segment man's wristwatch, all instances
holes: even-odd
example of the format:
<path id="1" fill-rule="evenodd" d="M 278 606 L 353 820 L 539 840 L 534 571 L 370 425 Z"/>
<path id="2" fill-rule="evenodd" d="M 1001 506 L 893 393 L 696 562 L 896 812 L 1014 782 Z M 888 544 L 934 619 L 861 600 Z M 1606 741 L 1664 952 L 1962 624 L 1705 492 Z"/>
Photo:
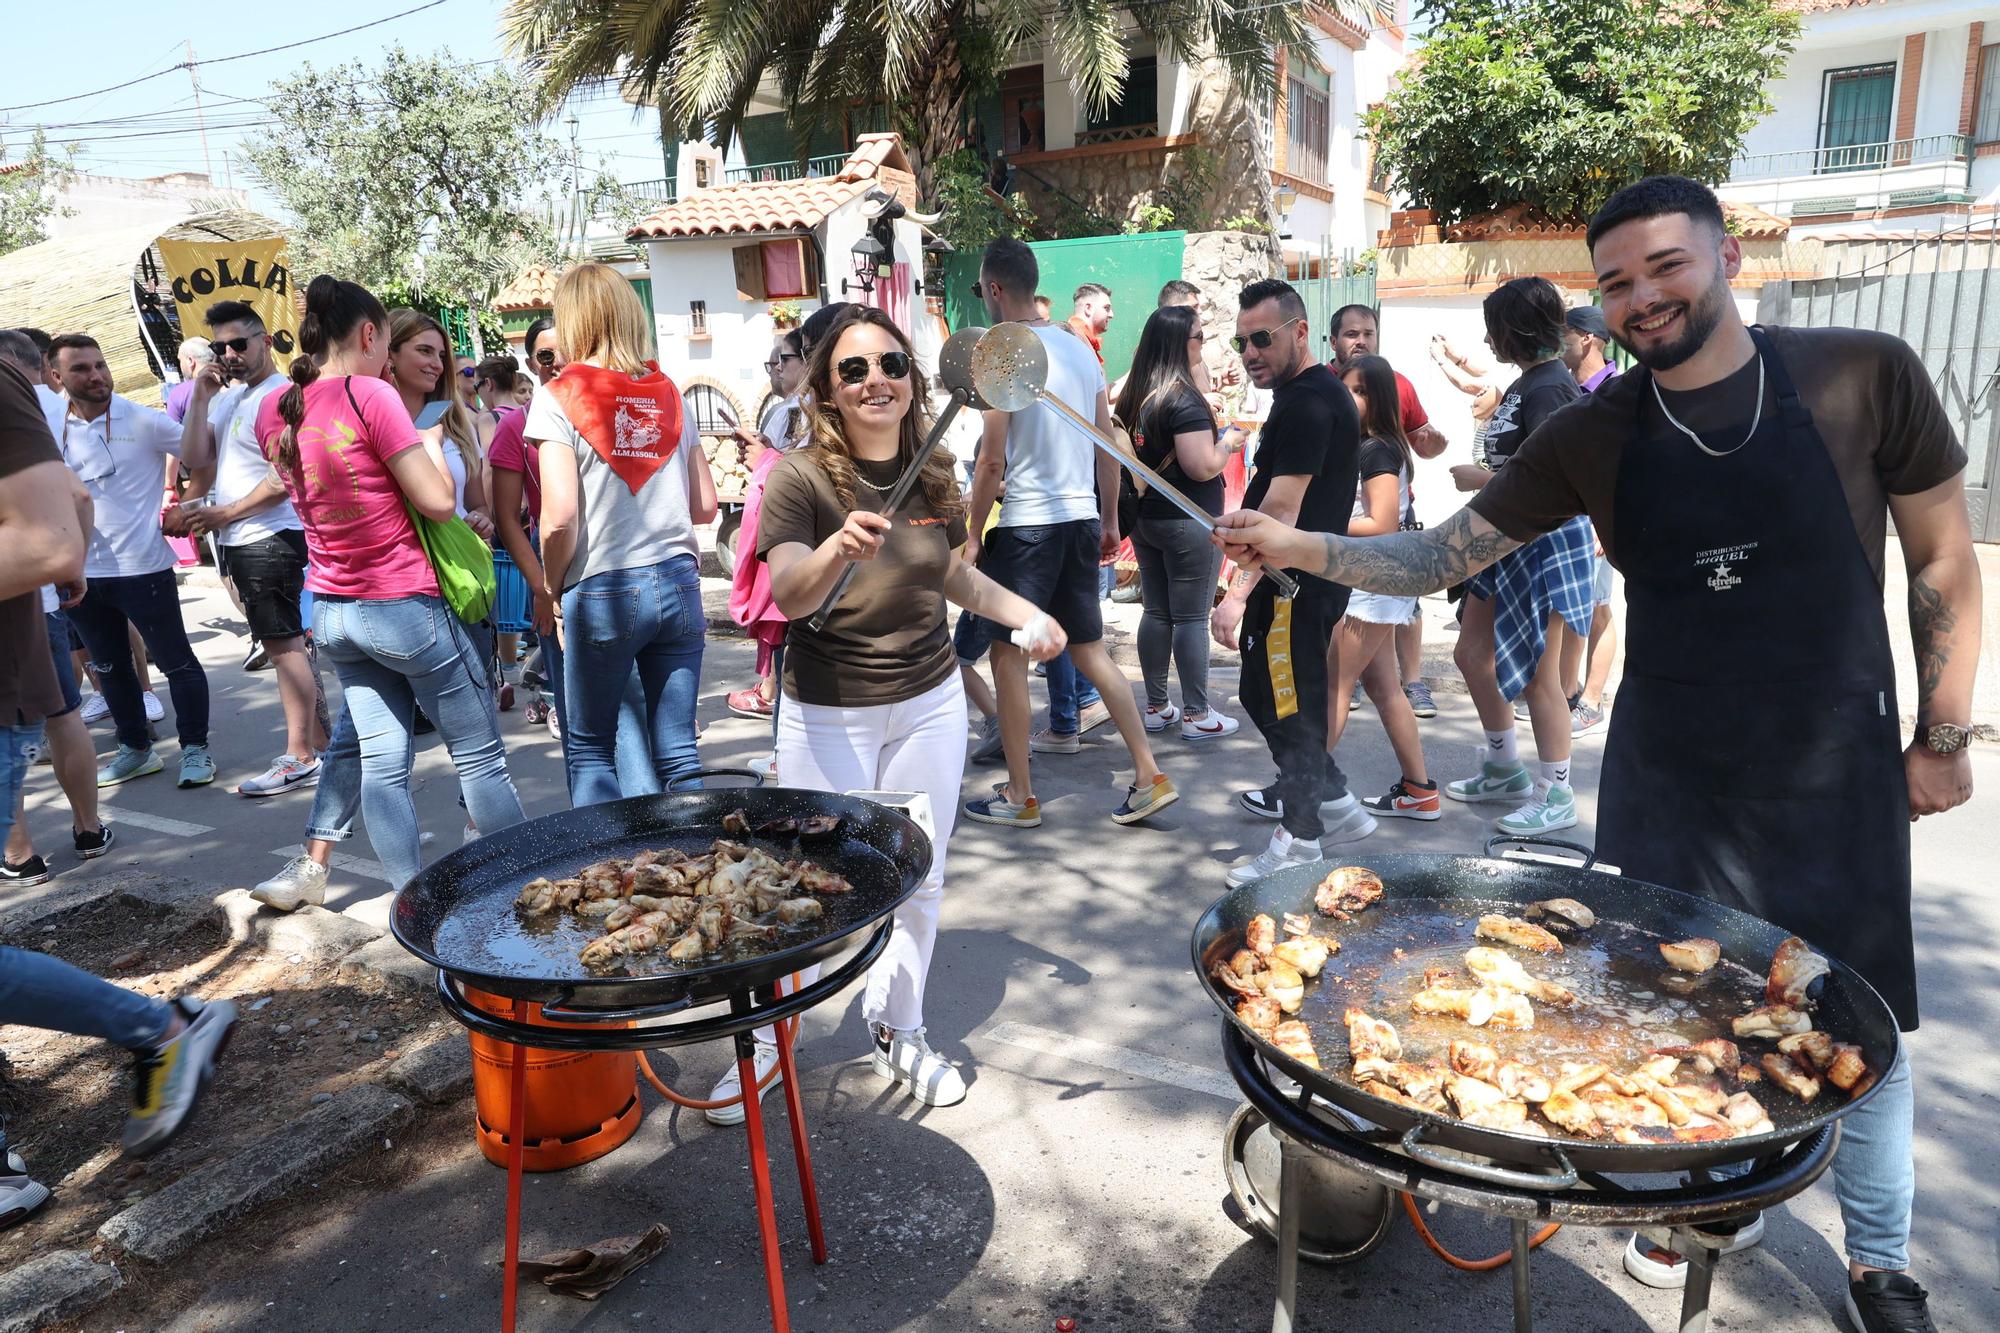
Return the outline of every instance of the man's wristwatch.
<path id="1" fill-rule="evenodd" d="M 1932 723 L 1916 726 L 1915 740 L 1936 754 L 1943 755 L 1953 754 L 1965 748 L 1971 739 L 1970 728 L 1950 723 Z"/>

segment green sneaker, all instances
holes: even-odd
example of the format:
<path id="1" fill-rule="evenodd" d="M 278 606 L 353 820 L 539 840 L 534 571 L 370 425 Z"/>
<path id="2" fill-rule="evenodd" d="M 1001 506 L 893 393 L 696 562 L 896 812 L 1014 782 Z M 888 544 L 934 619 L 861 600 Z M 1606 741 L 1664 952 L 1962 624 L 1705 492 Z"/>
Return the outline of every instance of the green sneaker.
<path id="1" fill-rule="evenodd" d="M 182 788 L 211 784 L 216 771 L 214 763 L 205 745 L 187 745 L 182 747 L 177 785 Z"/>
<path id="2" fill-rule="evenodd" d="M 164 764 L 151 746 L 138 750 L 121 743 L 114 758 L 98 771 L 97 784 L 100 788 L 118 785 L 133 779 L 161 772 Z"/>
<path id="3" fill-rule="evenodd" d="M 1517 800 L 1532 793 L 1534 785 L 1532 776 L 1519 761 L 1509 764 L 1495 764 L 1486 760 L 1483 748 L 1477 751 L 1482 767 L 1478 776 L 1445 784 L 1444 793 L 1449 798 L 1463 802 Z"/>
<path id="4" fill-rule="evenodd" d="M 1508 835 L 1534 835 L 1550 833 L 1573 827 L 1578 821 L 1573 791 L 1570 786 L 1547 786 L 1539 788 L 1534 800 L 1494 820 L 1495 828 Z"/>

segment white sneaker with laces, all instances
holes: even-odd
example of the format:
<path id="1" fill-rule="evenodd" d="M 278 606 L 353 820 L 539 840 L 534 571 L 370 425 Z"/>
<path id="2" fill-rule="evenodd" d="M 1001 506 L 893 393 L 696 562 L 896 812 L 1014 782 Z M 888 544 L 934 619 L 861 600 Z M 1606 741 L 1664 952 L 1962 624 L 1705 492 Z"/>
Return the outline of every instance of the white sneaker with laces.
<path id="1" fill-rule="evenodd" d="M 1576 826 L 1578 820 L 1573 790 L 1570 786 L 1555 786 L 1538 780 L 1534 788 L 1534 796 L 1529 802 L 1494 820 L 1495 827 L 1504 833 L 1530 836 L 1558 831 Z"/>
<path id="2" fill-rule="evenodd" d="M 1320 813 L 1323 825 L 1323 832 L 1319 841 L 1322 847 L 1358 841 L 1371 835 L 1378 830 L 1378 821 L 1351 792 L 1337 800 L 1321 802 Z"/>
<path id="3" fill-rule="evenodd" d="M 1192 741 L 1224 738 L 1240 730 L 1240 721 L 1215 709 L 1211 709 L 1195 721 L 1184 717 L 1179 728 L 1182 739 Z"/>
<path id="4" fill-rule="evenodd" d="M 754 1043 L 753 1059 L 756 1078 L 760 1086 L 757 1095 L 760 1101 L 779 1086 L 783 1078 L 782 1070 L 772 1073 L 780 1065 L 777 1044 L 759 1040 Z M 740 1091 L 740 1065 L 733 1057 L 727 1070 L 711 1091 L 709 1100 L 736 1099 Z M 707 1109 L 703 1114 L 710 1123 L 721 1126 L 731 1126 L 743 1124 L 747 1116 L 740 1099 L 729 1105 Z"/>
<path id="5" fill-rule="evenodd" d="M 8 1150 L 0 1160 L 0 1232 L 23 1222 L 52 1198 L 48 1188 L 29 1177 L 25 1163 L 18 1154 Z"/>
<path id="6" fill-rule="evenodd" d="M 255 886 L 249 894 L 256 901 L 280 911 L 291 912 L 304 905 L 320 906 L 324 904 L 329 871 L 304 854 L 292 859 L 276 874 Z"/>
<path id="7" fill-rule="evenodd" d="M 1155 732 L 1164 730 L 1181 718 L 1180 710 L 1170 703 L 1157 708 L 1147 705 L 1141 718 L 1146 731 Z"/>
<path id="8" fill-rule="evenodd" d="M 164 709 L 162 703 L 153 691 L 145 691 L 142 696 L 145 715 L 150 722 L 158 722 L 164 719 Z"/>
<path id="9" fill-rule="evenodd" d="M 110 708 L 108 702 L 101 693 L 93 693 L 86 698 L 81 707 L 81 717 L 86 725 L 94 724 L 110 716 Z"/>
<path id="10" fill-rule="evenodd" d="M 873 1068 L 878 1075 L 903 1085 L 914 1099 L 926 1105 L 953 1105 L 963 1100 L 967 1090 L 962 1077 L 954 1066 L 929 1047 L 922 1027 L 908 1031 L 896 1031 L 878 1026 L 874 1028 Z"/>
<path id="11" fill-rule="evenodd" d="M 1289 867 L 1313 863 L 1322 860 L 1320 843 L 1295 838 L 1281 826 L 1274 830 L 1269 844 L 1265 850 L 1236 864 L 1226 874 L 1226 885 L 1234 889 L 1265 878 Z"/>
<path id="12" fill-rule="evenodd" d="M 290 791 L 308 788 L 316 785 L 320 774 L 320 761 L 317 756 L 305 759 L 286 753 L 275 758 L 263 774 L 240 783 L 237 792 L 242 796 L 256 798 L 267 797 Z"/>

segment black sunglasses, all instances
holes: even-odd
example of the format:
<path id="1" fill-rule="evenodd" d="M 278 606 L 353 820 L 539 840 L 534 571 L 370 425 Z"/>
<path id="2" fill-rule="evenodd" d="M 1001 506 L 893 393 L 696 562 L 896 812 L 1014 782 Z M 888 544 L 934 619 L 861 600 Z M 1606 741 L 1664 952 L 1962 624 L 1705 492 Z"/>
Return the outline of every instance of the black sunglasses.
<path id="1" fill-rule="evenodd" d="M 1268 330 L 1258 330 L 1246 336 L 1235 336 L 1230 339 L 1230 345 L 1239 353 L 1243 352 L 1247 346 L 1252 346 L 1260 350 L 1267 349 L 1271 346 L 1275 336 L 1291 324 L 1304 322 L 1302 317 L 1295 317 L 1285 321 L 1275 328 Z"/>
<path id="2" fill-rule="evenodd" d="M 871 363 L 878 365 L 883 375 L 892 381 L 907 378 L 911 370 L 911 359 L 908 353 L 892 350 L 873 356 L 851 356 L 838 361 L 834 368 L 841 382 L 848 385 L 861 384 L 867 377 Z"/>
<path id="3" fill-rule="evenodd" d="M 982 281 L 975 281 L 971 286 L 971 294 L 974 300 L 983 300 L 986 294 L 986 288 Z"/>
<path id="4" fill-rule="evenodd" d="M 219 339 L 211 339 L 211 346 L 219 355 L 225 351 L 230 351 L 240 354 L 246 351 L 252 340 L 251 336 L 243 336 L 227 340 Z"/>
<path id="5" fill-rule="evenodd" d="M 535 355 L 536 362 L 543 367 L 553 367 L 557 356 L 552 349 L 541 349 Z"/>

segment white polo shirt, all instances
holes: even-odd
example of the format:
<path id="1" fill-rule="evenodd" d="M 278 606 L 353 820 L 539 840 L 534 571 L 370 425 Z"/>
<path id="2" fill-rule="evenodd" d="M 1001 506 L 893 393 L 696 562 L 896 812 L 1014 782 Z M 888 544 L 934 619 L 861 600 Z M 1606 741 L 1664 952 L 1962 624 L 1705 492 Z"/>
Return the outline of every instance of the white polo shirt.
<path id="1" fill-rule="evenodd" d="M 95 508 L 95 524 L 86 553 L 85 575 L 88 580 L 145 575 L 171 568 L 176 559 L 159 527 L 164 488 L 164 459 L 180 450 L 181 428 L 163 413 L 113 394 L 107 413 L 88 423 L 77 417 L 72 403 L 57 438 L 66 462 L 89 489 Z"/>

